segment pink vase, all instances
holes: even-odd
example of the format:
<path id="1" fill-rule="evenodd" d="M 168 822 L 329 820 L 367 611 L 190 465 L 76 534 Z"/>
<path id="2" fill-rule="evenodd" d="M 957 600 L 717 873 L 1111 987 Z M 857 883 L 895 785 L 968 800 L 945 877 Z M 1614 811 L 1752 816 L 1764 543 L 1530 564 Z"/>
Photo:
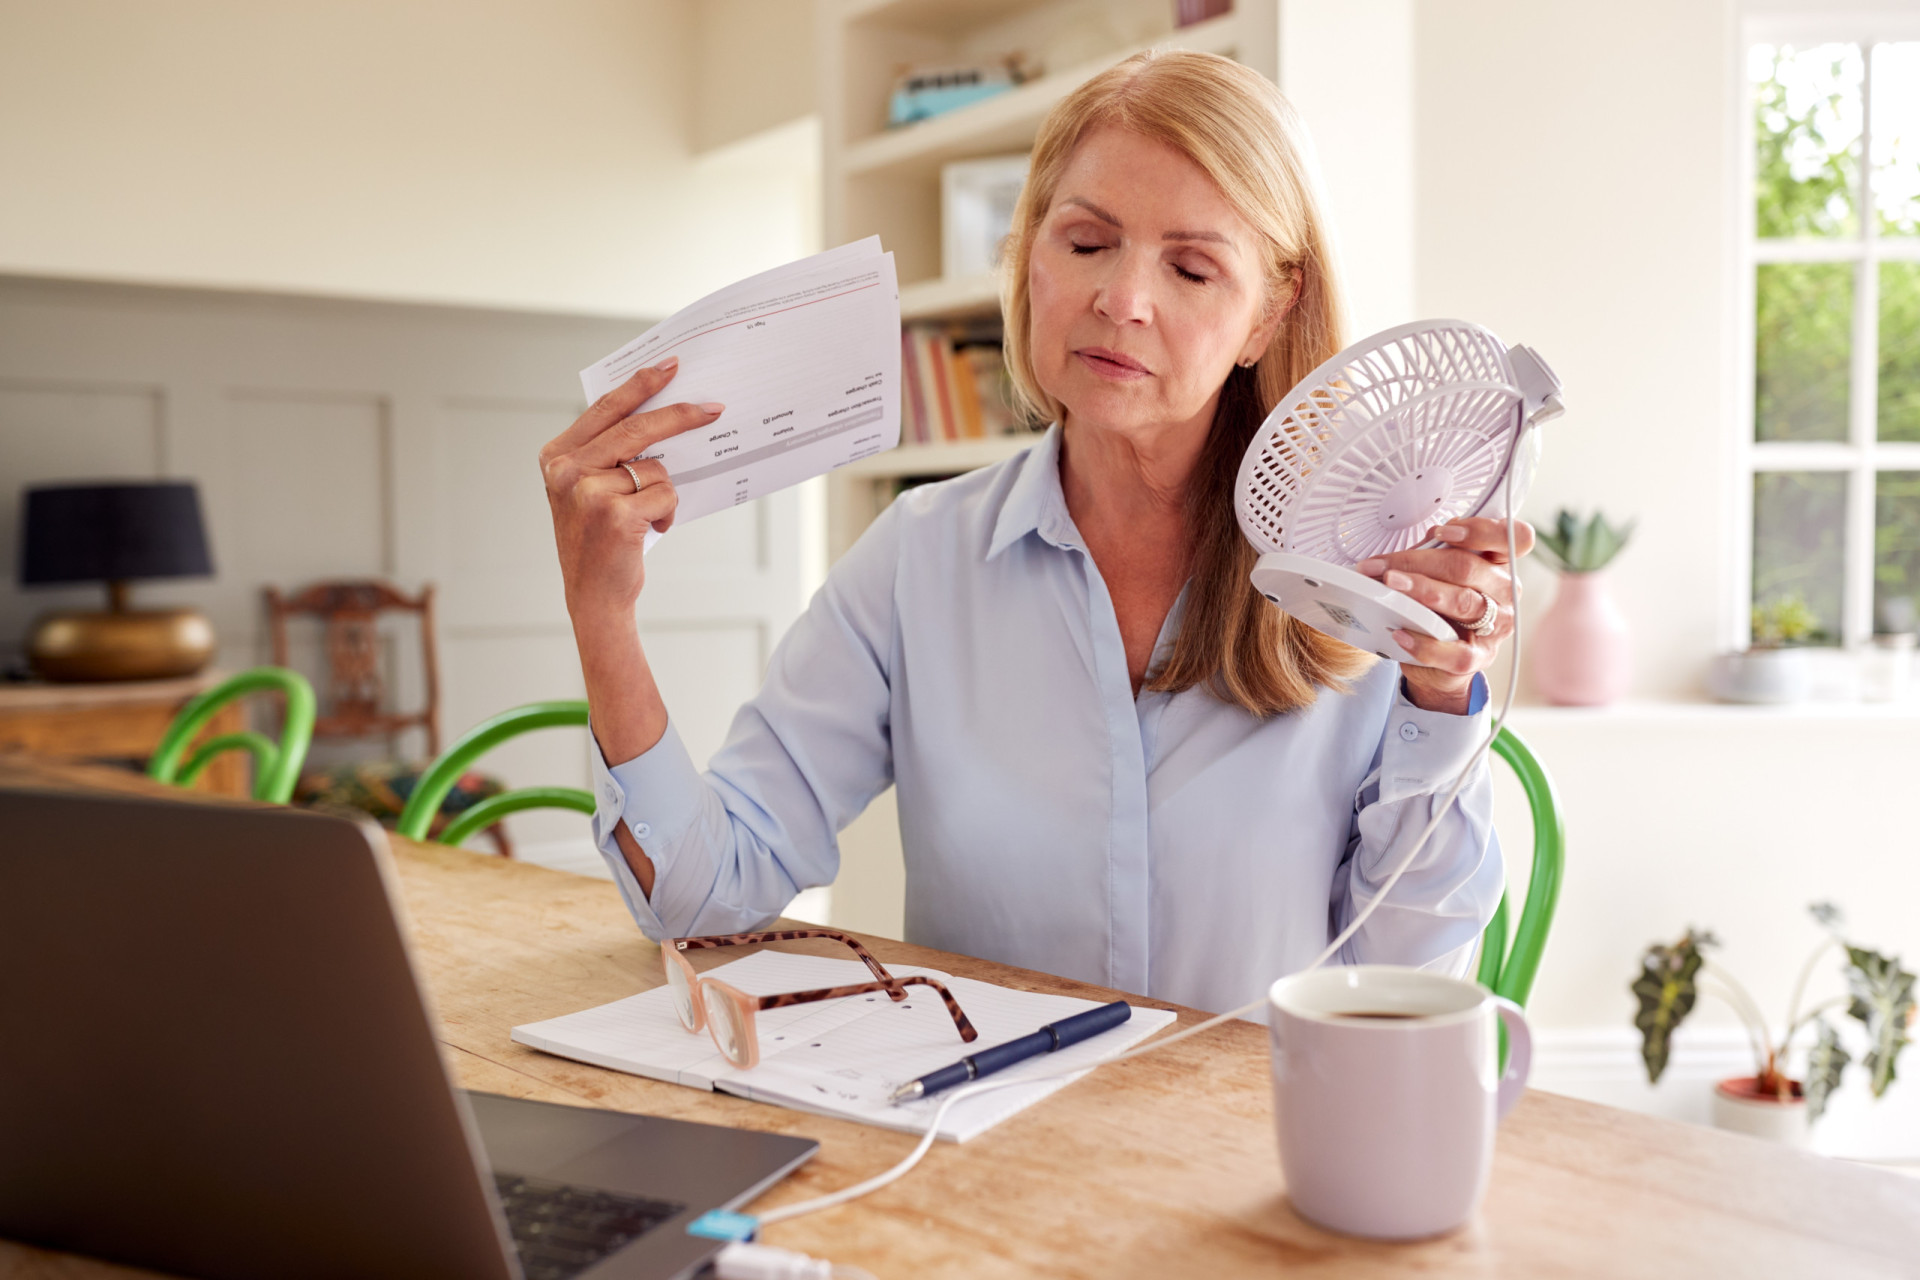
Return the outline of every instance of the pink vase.
<path id="1" fill-rule="evenodd" d="M 1627 621 L 1610 596 L 1604 572 L 1561 574 L 1554 601 L 1525 638 L 1532 654 L 1530 666 L 1535 687 L 1549 702 L 1559 705 L 1602 706 L 1617 700 L 1626 690 L 1631 680 L 1631 647 Z"/>

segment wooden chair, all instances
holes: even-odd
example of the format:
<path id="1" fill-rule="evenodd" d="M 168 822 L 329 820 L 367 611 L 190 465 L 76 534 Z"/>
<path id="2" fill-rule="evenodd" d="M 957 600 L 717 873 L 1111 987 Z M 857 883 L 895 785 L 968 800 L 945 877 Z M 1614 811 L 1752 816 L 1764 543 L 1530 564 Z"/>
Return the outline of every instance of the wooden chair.
<path id="1" fill-rule="evenodd" d="M 326 672 L 321 684 L 321 712 L 312 728 L 315 740 L 383 739 L 387 758 L 303 772 L 294 795 L 298 804 L 356 809 L 389 826 L 396 825 L 429 762 L 440 754 L 438 666 L 434 624 L 434 588 L 429 584 L 410 597 L 388 582 L 371 579 L 319 581 L 288 597 L 271 587 L 265 589 L 274 664 L 286 667 L 289 655 L 288 622 L 295 617 L 316 617 L 322 625 Z M 381 621 L 392 615 L 417 619 L 425 687 L 424 705 L 411 711 L 392 708 L 382 662 Z M 477 803 L 506 791 L 503 783 L 479 774 L 465 774 L 455 780 L 434 818 L 433 830 L 442 830 Z M 399 737 L 413 728 L 425 731 L 427 761 L 400 759 Z M 503 856 L 513 856 L 506 832 L 495 822 L 486 832 Z"/>
<path id="2" fill-rule="evenodd" d="M 293 671 L 278 667 L 259 667 L 238 674 L 194 698 L 174 719 L 148 763 L 148 775 L 161 782 L 187 787 L 212 759 L 227 750 L 247 750 L 254 758 L 253 798 L 283 805 L 291 799 L 309 744 L 315 716 L 315 697 L 307 681 Z M 286 701 L 279 744 L 252 730 L 218 735 L 204 743 L 192 757 L 181 763 L 189 744 L 229 702 L 259 691 L 278 691 Z"/>
<path id="3" fill-rule="evenodd" d="M 1529 802 L 1534 838 L 1532 873 L 1519 923 L 1509 940 L 1507 894 L 1484 932 L 1477 976 L 1482 985 L 1524 1008 L 1530 995 L 1555 913 L 1564 869 L 1565 828 L 1552 780 L 1526 743 L 1511 730 L 1503 727 L 1492 749 L 1512 767 Z"/>

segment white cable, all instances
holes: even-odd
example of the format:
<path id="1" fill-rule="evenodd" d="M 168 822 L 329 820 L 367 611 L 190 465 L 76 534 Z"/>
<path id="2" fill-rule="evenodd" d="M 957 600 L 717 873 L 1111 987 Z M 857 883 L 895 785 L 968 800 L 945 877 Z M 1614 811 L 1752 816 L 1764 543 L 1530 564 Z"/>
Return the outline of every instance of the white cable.
<path id="1" fill-rule="evenodd" d="M 714 1270 L 719 1280 L 875 1280 L 871 1274 L 863 1269 L 818 1258 L 796 1251 L 746 1242 L 736 1242 L 726 1245 L 714 1258 Z"/>
<path id="2" fill-rule="evenodd" d="M 836 1206 L 885 1187 L 913 1169 L 931 1147 L 949 1110 L 961 1100 L 997 1089 L 1080 1075 L 1162 1049 L 1262 1009 L 1268 1003 L 1265 994 L 1257 1000 L 1214 1016 L 1181 1031 L 1080 1066 L 1054 1072 L 970 1083 L 946 1094 L 915 1148 L 891 1168 L 851 1187 L 755 1215 L 760 1225 L 766 1226 Z M 1415 861 L 1497 739 L 1510 712 L 1518 685 L 1522 638 L 1516 597 L 1508 684 L 1499 709 L 1490 724 L 1489 731 L 1457 776 L 1409 851 L 1351 921 L 1301 973 L 1320 968 L 1354 936 Z M 1517 588 L 1518 563 L 1513 469 L 1522 438 L 1533 424 L 1524 421 L 1510 447 L 1504 479 L 1505 522 L 1509 571 Z"/>

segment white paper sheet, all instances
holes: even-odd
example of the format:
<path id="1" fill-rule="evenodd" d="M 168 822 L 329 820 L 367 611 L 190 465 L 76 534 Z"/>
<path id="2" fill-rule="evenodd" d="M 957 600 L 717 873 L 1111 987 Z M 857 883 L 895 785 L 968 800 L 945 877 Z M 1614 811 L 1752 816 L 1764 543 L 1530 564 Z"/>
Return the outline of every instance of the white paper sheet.
<path id="1" fill-rule="evenodd" d="M 640 456 L 662 460 L 679 495 L 678 524 L 772 492 L 898 444 L 900 427 L 900 320 L 894 259 L 873 236 L 732 284 L 685 308 L 580 373 L 589 401 L 619 386 L 636 371 L 674 354 L 681 360 L 675 379 L 638 411 L 681 402 L 721 402 L 727 409 L 711 424 L 666 440 Z"/>
<path id="2" fill-rule="evenodd" d="M 887 1101 L 894 1089 L 965 1055 L 1030 1033 L 1045 1024 L 1098 1006 L 1096 1001 L 1019 991 L 912 966 L 889 966 L 896 976 L 931 975 L 946 984 L 980 1035 L 970 1046 L 961 1041 L 938 994 L 913 986 L 908 1000 L 897 1006 L 878 993 L 765 1011 L 756 1015 L 762 1060 L 753 1070 L 737 1070 L 719 1054 L 707 1032 L 689 1033 L 680 1025 L 665 986 L 593 1009 L 512 1029 L 511 1039 L 537 1049 L 607 1068 L 913 1133 L 924 1133 L 942 1095 L 896 1106 Z M 858 961 L 764 951 L 709 971 L 743 991 L 756 995 L 865 982 L 872 976 Z M 1028 1060 L 991 1078 L 1005 1080 L 1071 1069 L 1125 1049 L 1175 1020 L 1172 1012 L 1136 1007 L 1128 1022 L 1074 1046 Z M 997 1090 L 956 1104 L 941 1125 L 940 1138 L 962 1143 L 1073 1081 L 1071 1077 Z"/>

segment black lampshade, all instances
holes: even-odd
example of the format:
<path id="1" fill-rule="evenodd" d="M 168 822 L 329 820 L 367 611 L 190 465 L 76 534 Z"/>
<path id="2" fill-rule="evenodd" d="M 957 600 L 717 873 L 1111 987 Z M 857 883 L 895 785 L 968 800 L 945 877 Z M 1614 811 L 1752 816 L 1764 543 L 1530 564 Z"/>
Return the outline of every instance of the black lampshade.
<path id="1" fill-rule="evenodd" d="M 20 584 L 29 585 L 211 575 L 213 571 L 195 486 L 189 481 L 48 486 L 25 490 Z"/>

